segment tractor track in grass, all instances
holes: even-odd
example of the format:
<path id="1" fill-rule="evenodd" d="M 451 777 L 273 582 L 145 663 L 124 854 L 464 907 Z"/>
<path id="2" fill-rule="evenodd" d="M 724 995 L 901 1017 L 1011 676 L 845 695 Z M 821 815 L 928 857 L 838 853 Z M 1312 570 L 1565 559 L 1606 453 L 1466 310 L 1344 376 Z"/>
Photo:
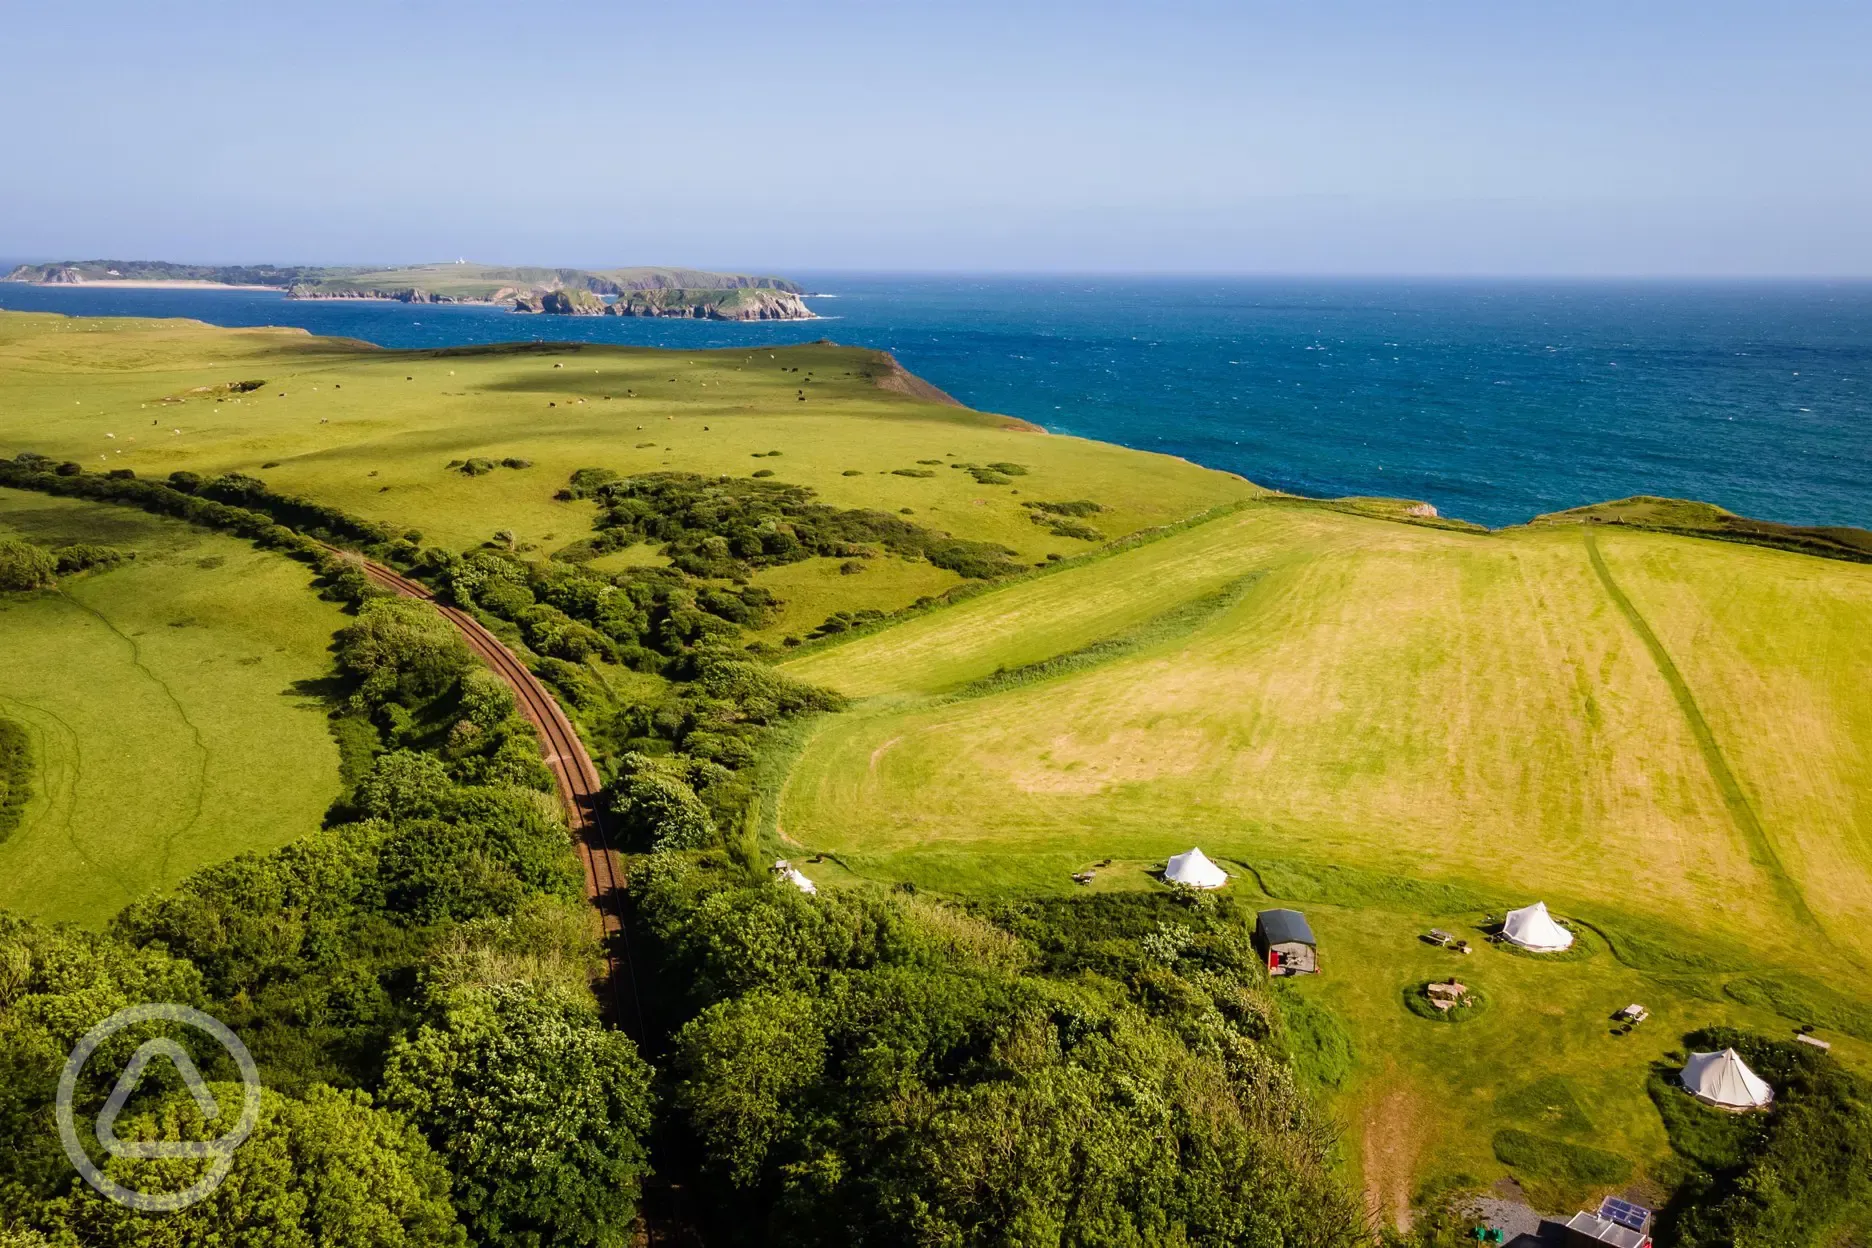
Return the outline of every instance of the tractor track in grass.
<path id="1" fill-rule="evenodd" d="M 1662 642 L 1614 578 L 1600 550 L 1597 535 L 1587 531 L 1583 536 L 1590 564 L 1614 604 L 1644 644 L 1683 715 L 1710 774 L 1748 848 L 1751 860 L 1768 878 L 1793 915 L 1816 932 L 1826 933 L 1787 871 L 1737 777 L 1733 773 L 1689 685 Z"/>
<path id="2" fill-rule="evenodd" d="M 602 784 L 593 762 L 563 710 L 542 683 L 504 643 L 469 613 L 439 600 L 426 586 L 389 568 L 345 551 L 333 552 L 358 561 L 370 579 L 400 595 L 429 603 L 459 631 L 472 650 L 513 689 L 521 711 L 537 730 L 584 864 L 587 895 L 599 913 L 608 968 L 606 988 L 599 996 L 610 1022 L 628 1032 L 641 1048 L 648 1040 L 628 941 L 623 868 L 618 855 L 608 844 L 601 802 Z"/>

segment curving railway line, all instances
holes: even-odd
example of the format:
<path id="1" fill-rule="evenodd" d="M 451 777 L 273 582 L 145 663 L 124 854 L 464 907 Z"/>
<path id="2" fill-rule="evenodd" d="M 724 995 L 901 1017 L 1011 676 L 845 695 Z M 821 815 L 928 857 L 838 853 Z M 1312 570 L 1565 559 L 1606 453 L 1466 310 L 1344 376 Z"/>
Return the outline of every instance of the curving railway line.
<path id="1" fill-rule="evenodd" d="M 562 708 L 533 673 L 496 636 L 469 613 L 439 600 L 427 587 L 386 567 L 344 551 L 335 552 L 358 561 L 371 579 L 398 594 L 428 602 L 457 628 L 473 651 L 513 688 L 519 709 L 536 728 L 544 750 L 545 761 L 554 776 L 584 864 L 587 894 L 599 913 L 609 973 L 599 998 L 613 1024 L 623 1028 L 641 1046 L 647 1039 L 626 933 L 624 875 L 619 858 L 607 842 L 602 809 L 602 782 L 591 759 Z"/>

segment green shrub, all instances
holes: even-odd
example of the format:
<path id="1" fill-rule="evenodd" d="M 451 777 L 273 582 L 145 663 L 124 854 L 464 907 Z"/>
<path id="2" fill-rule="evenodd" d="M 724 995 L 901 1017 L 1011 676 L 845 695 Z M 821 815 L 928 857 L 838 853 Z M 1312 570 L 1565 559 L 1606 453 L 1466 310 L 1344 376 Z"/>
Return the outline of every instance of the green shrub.
<path id="1" fill-rule="evenodd" d="M 0 539 L 0 592 L 23 592 L 52 587 L 55 583 L 58 561 L 51 553 L 39 547 L 14 539 Z"/>
<path id="2" fill-rule="evenodd" d="M 57 565 L 57 574 L 62 576 L 98 568 L 111 568 L 135 557 L 135 553 L 100 545 L 74 544 L 58 548 L 54 553 Z"/>
<path id="3" fill-rule="evenodd" d="M 430 817 L 439 813 L 452 795 L 454 787 L 442 762 L 432 755 L 408 750 L 399 750 L 377 756 L 370 771 L 359 784 L 354 800 L 361 811 L 369 817 L 396 820 Z"/>
<path id="4" fill-rule="evenodd" d="M 655 853 L 704 848 L 714 841 L 716 830 L 708 811 L 682 773 L 681 768 L 640 754 L 625 754 L 620 765 L 625 771 L 612 786 L 611 808 L 626 836 Z"/>
<path id="5" fill-rule="evenodd" d="M 462 717 L 484 731 L 491 731 L 515 713 L 516 702 L 512 686 L 487 668 L 477 664 L 464 671 L 459 681 L 459 703 Z"/>
<path id="6" fill-rule="evenodd" d="M 455 629 L 433 607 L 415 600 L 386 597 L 365 601 L 354 622 L 338 633 L 337 655 L 341 668 L 361 681 L 357 696 L 363 705 L 376 706 L 390 700 L 428 701 L 451 687 L 476 661 Z"/>
<path id="7" fill-rule="evenodd" d="M 1336 1012 L 1283 980 L 1277 990 L 1287 1054 L 1297 1073 L 1314 1086 L 1336 1089 L 1342 1086 L 1352 1067 L 1355 1052 L 1350 1034 Z"/>
<path id="8" fill-rule="evenodd" d="M 369 1095 L 317 1086 L 300 1099 L 264 1091 L 256 1127 L 236 1152 L 230 1179 L 199 1202 L 162 1217 L 160 1236 L 150 1231 L 151 1215 L 132 1212 L 78 1184 L 62 1217 L 79 1242 L 141 1248 L 146 1245 L 231 1243 L 317 1244 L 324 1248 L 451 1248 L 464 1242 L 449 1196 L 449 1177 L 432 1150 L 398 1113 L 374 1107 Z M 139 1115 L 126 1114 L 118 1129 L 129 1139 L 196 1140 L 211 1136 L 227 1122 L 206 1123 L 191 1096 L 177 1092 Z M 161 1191 L 177 1187 L 174 1161 L 111 1159 L 103 1167 L 112 1178 L 134 1189 Z M 209 1085 L 219 1104 L 238 1103 L 243 1092 L 237 1083 Z"/>
<path id="9" fill-rule="evenodd" d="M 850 557 L 861 547 L 879 547 L 907 558 L 921 557 L 970 578 L 989 579 L 1025 570 L 1006 557 L 1014 552 L 996 544 L 957 539 L 922 528 L 896 515 L 860 509 L 842 510 L 814 501 L 813 490 L 763 479 L 708 478 L 686 473 L 661 472 L 644 474 L 604 484 L 593 493 L 602 510 L 598 523 L 601 535 L 616 534 L 625 544 L 638 539 L 657 541 L 676 569 L 694 577 L 745 577 L 754 569 L 798 562 L 815 556 Z M 917 476 L 929 470 L 900 470 Z"/>

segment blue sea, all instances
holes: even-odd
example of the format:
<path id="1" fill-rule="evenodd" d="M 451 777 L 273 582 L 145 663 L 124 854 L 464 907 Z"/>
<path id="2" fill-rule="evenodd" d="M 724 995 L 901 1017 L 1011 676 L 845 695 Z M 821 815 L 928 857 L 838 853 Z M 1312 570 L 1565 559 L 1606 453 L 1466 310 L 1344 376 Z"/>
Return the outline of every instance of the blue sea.
<path id="1" fill-rule="evenodd" d="M 1544 512 L 1643 492 L 1701 499 L 1759 518 L 1810 524 L 1872 525 L 1872 283 L 1697 283 L 1009 277 L 801 274 L 822 321 L 760 324 L 521 316 L 488 307 L 290 300 L 271 292 L 111 290 L 0 285 L 0 307 L 92 315 L 187 316 L 226 326 L 284 324 L 397 348 L 544 338 L 692 348 L 829 339 L 892 350 L 903 364 L 973 407 L 1024 417 L 1049 429 L 1177 455 L 1275 487 L 1312 495 L 1378 494 L 1428 500 L 1444 513 L 1497 527 Z"/>

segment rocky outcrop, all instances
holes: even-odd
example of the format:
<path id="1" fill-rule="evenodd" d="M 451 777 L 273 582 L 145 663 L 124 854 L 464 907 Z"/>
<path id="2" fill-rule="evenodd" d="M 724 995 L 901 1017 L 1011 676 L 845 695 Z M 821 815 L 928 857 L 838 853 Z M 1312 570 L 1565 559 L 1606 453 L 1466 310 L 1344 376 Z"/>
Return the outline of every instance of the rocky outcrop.
<path id="1" fill-rule="evenodd" d="M 455 303 L 457 299 L 418 288 L 386 289 L 337 289 L 316 287 L 300 284 L 289 288 L 288 297 L 298 299 L 338 299 L 387 300 L 408 303 Z"/>
<path id="2" fill-rule="evenodd" d="M 752 321 L 813 319 L 814 315 L 797 294 L 767 288 L 742 287 L 710 290 L 680 289 L 634 291 L 621 295 L 604 310 L 607 315 L 637 317 L 673 317 L 695 319 Z"/>
<path id="3" fill-rule="evenodd" d="M 540 292 L 533 292 L 515 297 L 513 303 L 513 311 L 559 315 L 598 316 L 606 314 L 607 309 L 602 299 L 587 290 L 560 289 Z"/>

